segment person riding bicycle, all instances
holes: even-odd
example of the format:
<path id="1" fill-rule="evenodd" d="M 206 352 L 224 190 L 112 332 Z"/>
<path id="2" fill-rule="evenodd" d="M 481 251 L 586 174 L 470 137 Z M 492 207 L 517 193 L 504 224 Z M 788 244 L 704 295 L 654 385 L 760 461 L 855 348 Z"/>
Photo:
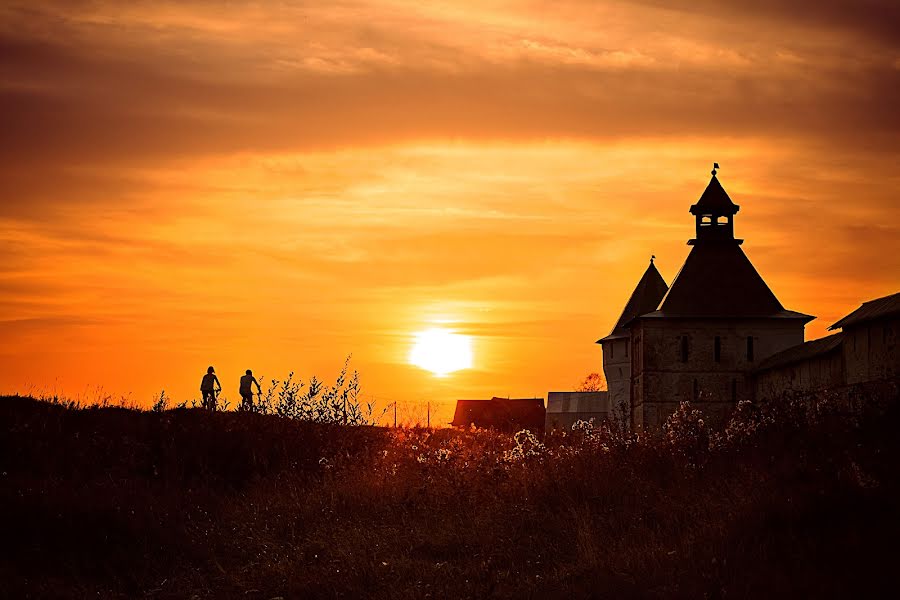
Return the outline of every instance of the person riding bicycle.
<path id="1" fill-rule="evenodd" d="M 252 370 L 247 369 L 245 375 L 240 378 L 240 386 L 239 391 L 242 399 L 241 410 L 253 410 L 253 398 L 252 385 L 256 385 L 258 393 L 261 393 L 261 388 L 258 382 L 253 375 Z"/>
<path id="2" fill-rule="evenodd" d="M 200 389 L 202 399 L 201 406 L 206 409 L 216 410 L 216 395 L 222 389 L 213 367 L 209 366 L 206 373 L 203 377 L 201 382 Z"/>

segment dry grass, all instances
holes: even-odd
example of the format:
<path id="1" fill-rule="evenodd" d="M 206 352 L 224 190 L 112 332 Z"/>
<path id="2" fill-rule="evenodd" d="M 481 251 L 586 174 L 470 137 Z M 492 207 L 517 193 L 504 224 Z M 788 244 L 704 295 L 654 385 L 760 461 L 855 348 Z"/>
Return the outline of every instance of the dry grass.
<path id="1" fill-rule="evenodd" d="M 876 418 L 851 419 L 793 411 L 762 415 L 743 412 L 727 435 L 710 435 L 687 406 L 663 435 L 642 440 L 588 427 L 561 438 L 516 440 L 488 432 L 350 427 L 249 413 L 209 413 L 195 408 L 147 412 L 117 408 L 75 409 L 19 397 L 0 398 L 0 524 L 5 542 L 0 558 L 0 573 L 9 597 L 273 598 L 578 597 L 640 598 L 871 597 L 893 592 L 900 534 L 900 445 L 896 431 L 900 416 L 895 407 Z"/>

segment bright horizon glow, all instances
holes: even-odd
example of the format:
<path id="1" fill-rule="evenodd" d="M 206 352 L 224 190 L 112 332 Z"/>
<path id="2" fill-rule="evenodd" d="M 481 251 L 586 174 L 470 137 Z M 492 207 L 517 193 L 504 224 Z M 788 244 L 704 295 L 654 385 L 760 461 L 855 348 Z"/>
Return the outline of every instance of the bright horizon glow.
<path id="1" fill-rule="evenodd" d="M 0 230 L 0 391 L 93 400 L 122 397 L 148 409 L 163 390 L 177 403 L 199 398 L 199 382 L 211 364 L 232 402 L 245 369 L 252 368 L 260 381 L 295 376 L 333 381 L 348 354 L 367 401 L 400 405 L 399 420 L 449 422 L 458 398 L 524 397 L 573 388 L 603 365 L 597 340 L 612 329 L 652 256 L 670 285 L 690 250 L 695 221 L 689 212 L 718 161 L 720 182 L 740 209 L 734 227 L 748 257 L 783 306 L 819 317 L 806 327 L 807 340 L 827 335 L 827 327 L 868 300 L 897 292 L 900 252 L 896 189 L 900 189 L 900 50 L 894 2 L 828 3 L 623 1 L 538 3 L 480 2 L 234 2 L 227 5 L 191 0 L 122 3 L 7 0 L 0 8 L 3 117 Z M 444 378 L 409 363 L 416 333 L 431 327 L 471 336 L 475 364 Z M 816 18 L 796 18 L 808 4 Z"/>
<path id="2" fill-rule="evenodd" d="M 471 368 L 472 364 L 471 337 L 440 328 L 431 328 L 415 334 L 415 340 L 409 356 L 409 362 L 440 377 L 444 377 L 450 373 L 463 369 Z"/>

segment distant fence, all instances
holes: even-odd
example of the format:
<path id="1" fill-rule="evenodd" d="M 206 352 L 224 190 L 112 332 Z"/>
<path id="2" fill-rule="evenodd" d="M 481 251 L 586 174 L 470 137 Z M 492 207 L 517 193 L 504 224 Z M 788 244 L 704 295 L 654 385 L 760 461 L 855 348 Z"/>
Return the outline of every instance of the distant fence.
<path id="1" fill-rule="evenodd" d="M 377 418 L 378 424 L 385 426 L 411 427 L 415 426 L 440 428 L 449 426 L 452 419 L 456 401 L 445 401 L 423 400 L 408 401 L 392 400 L 384 398 L 363 396 L 360 400 L 362 404 L 373 403 L 373 417 Z"/>

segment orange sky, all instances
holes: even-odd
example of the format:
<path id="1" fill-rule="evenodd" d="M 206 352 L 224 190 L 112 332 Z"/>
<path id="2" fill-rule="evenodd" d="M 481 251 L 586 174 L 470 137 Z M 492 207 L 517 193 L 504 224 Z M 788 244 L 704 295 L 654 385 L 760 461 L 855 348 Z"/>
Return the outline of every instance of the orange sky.
<path id="1" fill-rule="evenodd" d="M 459 397 L 528 396 L 569 388 L 600 364 L 599 336 L 607 334 L 651 255 L 670 284 L 687 253 L 694 226 L 688 208 L 705 188 L 713 160 L 721 164 L 720 180 L 740 208 L 735 227 L 748 255 L 785 307 L 819 316 L 806 330 L 811 338 L 862 301 L 900 289 L 900 199 L 900 9 L 894 1 L 699 1 L 682 8 L 665 0 L 621 1 L 479 2 L 266 2 L 221 4 L 212 2 L 5 2 L 0 9 L 0 182 L 0 333 L 0 392 L 55 392 L 92 398 L 98 389 L 145 404 L 163 388 L 177 400 L 193 397 L 206 365 L 215 364 L 230 397 L 244 368 L 266 376 L 334 376 L 344 356 L 351 353 L 367 399 L 440 402 Z M 474 336 L 475 368 L 439 378 L 406 363 L 413 333 L 437 322 Z"/>

